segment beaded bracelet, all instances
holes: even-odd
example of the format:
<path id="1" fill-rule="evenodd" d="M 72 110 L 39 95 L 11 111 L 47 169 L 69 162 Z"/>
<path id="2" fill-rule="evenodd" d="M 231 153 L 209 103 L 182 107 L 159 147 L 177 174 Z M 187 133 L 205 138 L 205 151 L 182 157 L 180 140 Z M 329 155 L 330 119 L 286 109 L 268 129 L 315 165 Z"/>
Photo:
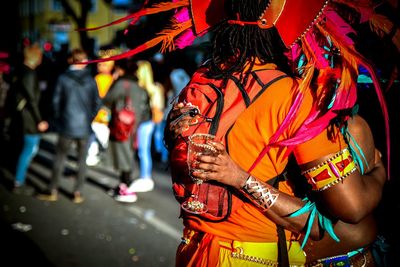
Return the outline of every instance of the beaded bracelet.
<path id="1" fill-rule="evenodd" d="M 307 178 L 308 182 L 312 185 L 312 189 L 315 191 L 323 191 L 337 184 L 342 181 L 356 170 L 356 165 L 353 159 L 349 150 L 346 148 L 340 151 L 330 158 L 319 164 L 301 173 Z"/>

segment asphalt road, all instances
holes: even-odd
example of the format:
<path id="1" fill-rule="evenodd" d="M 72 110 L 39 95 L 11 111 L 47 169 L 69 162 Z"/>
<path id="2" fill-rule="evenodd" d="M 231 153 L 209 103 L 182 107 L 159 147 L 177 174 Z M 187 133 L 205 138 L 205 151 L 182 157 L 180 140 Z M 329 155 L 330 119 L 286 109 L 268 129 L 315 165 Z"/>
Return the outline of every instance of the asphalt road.
<path id="1" fill-rule="evenodd" d="M 83 267 L 165 266 L 174 266 L 176 248 L 180 241 L 182 225 L 179 215 L 179 207 L 173 197 L 167 170 L 155 162 L 153 177 L 155 181 L 155 188 L 152 192 L 138 193 L 138 202 L 129 204 L 118 203 L 107 194 L 108 189 L 113 188 L 118 182 L 116 173 L 109 167 L 103 166 L 90 167 L 87 181 L 83 190 L 85 201 L 80 204 L 75 204 L 71 201 L 70 194 L 74 181 L 76 166 L 73 155 L 68 160 L 64 177 L 61 182 L 60 195 L 58 202 L 49 202 L 37 200 L 34 195 L 45 187 L 51 176 L 51 169 L 54 153 L 54 135 L 46 134 L 42 140 L 40 150 L 29 169 L 26 188 L 16 191 L 11 190 L 12 175 L 5 170 L 2 170 L 0 182 L 0 239 L 2 243 L 0 250 L 0 266 L 24 266 Z"/>

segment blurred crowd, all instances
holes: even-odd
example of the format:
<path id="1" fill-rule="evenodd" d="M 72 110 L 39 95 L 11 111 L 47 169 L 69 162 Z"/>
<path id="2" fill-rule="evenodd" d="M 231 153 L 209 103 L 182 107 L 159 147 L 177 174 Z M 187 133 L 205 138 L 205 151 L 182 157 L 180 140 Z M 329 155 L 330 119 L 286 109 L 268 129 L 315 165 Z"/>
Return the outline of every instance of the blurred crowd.
<path id="1" fill-rule="evenodd" d="M 161 53 L 139 58 L 114 61 L 107 59 L 119 52 L 115 49 L 108 47 L 99 51 L 97 58 L 89 58 L 87 52 L 78 48 L 48 57 L 38 44 L 28 44 L 23 49 L 20 60 L 12 66 L 9 62 L 7 53 L 1 53 L 0 76 L 1 85 L 0 96 L 0 112 L 1 148 L 12 153 L 1 153 L 1 167 L 7 169 L 14 176 L 13 190 L 26 187 L 26 174 L 32 160 L 38 153 L 42 134 L 55 134 L 57 138 L 50 182 L 45 190 L 37 194 L 37 198 L 46 201 L 58 201 L 58 185 L 69 153 L 76 148 L 78 168 L 75 185 L 71 193 L 71 198 L 74 203 L 83 203 L 82 187 L 85 183 L 87 166 L 108 166 L 119 173 L 119 185 L 108 192 L 116 201 L 133 203 L 137 200 L 136 192 L 146 192 L 154 190 L 153 161 L 157 161 L 166 171 L 168 164 L 168 152 L 164 145 L 163 138 L 166 116 L 175 97 L 189 81 L 191 70 L 181 54 L 174 59 L 167 58 Z M 115 134 L 114 121 L 127 106 L 134 111 L 134 123 L 128 137 L 122 140 Z"/>

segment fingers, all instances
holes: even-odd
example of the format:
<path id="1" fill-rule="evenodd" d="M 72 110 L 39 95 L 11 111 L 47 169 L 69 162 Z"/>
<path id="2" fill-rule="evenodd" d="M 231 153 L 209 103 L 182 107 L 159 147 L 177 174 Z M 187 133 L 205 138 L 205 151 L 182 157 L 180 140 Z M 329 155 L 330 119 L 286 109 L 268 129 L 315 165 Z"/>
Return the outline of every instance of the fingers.
<path id="1" fill-rule="evenodd" d="M 190 125 L 190 119 L 186 118 L 183 119 L 175 124 L 170 124 L 169 127 L 170 131 L 174 133 L 175 135 L 175 137 L 181 134 L 189 129 Z"/>
<path id="2" fill-rule="evenodd" d="M 191 175 L 197 179 L 205 181 L 213 180 L 217 180 L 218 178 L 218 173 L 214 172 L 200 171 L 194 171 Z"/>
<path id="3" fill-rule="evenodd" d="M 199 163 L 214 164 L 219 165 L 217 164 L 221 161 L 220 160 L 218 156 L 208 155 L 198 155 L 196 158 L 196 159 Z"/>
<path id="4" fill-rule="evenodd" d="M 189 126 L 197 124 L 199 121 L 199 112 L 198 108 L 190 103 L 184 103 L 180 102 L 174 106 L 170 114 L 169 115 L 170 120 L 169 125 L 171 131 L 173 131 L 177 128 L 180 127 L 184 127 L 186 130 L 186 124 L 190 125 Z"/>
<path id="5" fill-rule="evenodd" d="M 199 122 L 199 116 L 196 116 L 196 117 L 189 119 L 189 126 L 197 125 Z"/>
<path id="6" fill-rule="evenodd" d="M 212 144 L 215 149 L 216 147 L 216 151 L 217 150 L 219 154 L 223 154 L 226 153 L 225 147 L 223 143 L 219 142 L 212 141 L 214 142 L 210 142 L 211 146 Z"/>
<path id="7" fill-rule="evenodd" d="M 198 156 L 195 161 L 191 163 L 191 169 L 196 171 L 194 172 L 198 172 L 201 173 L 205 172 L 209 173 L 210 172 L 219 172 L 221 168 L 221 166 L 217 164 L 216 159 L 216 157 L 210 156 Z"/>
<path id="8" fill-rule="evenodd" d="M 176 103 L 178 104 L 174 106 L 174 109 L 180 109 L 184 107 L 186 105 L 182 102 L 178 102 L 180 103 Z"/>
<path id="9" fill-rule="evenodd" d="M 179 135 L 188 130 L 189 130 L 189 127 L 192 126 L 199 124 L 199 116 L 197 116 L 193 118 L 191 116 L 187 116 L 180 119 L 180 120 L 175 123 L 171 123 L 169 126 L 170 131 L 175 133 L 175 137 Z"/>

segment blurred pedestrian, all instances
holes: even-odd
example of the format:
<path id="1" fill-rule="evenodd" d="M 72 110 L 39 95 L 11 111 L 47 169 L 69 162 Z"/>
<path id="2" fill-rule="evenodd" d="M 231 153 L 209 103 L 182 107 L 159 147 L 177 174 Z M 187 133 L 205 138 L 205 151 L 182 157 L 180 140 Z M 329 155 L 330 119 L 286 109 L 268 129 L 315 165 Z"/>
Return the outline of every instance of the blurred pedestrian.
<path id="1" fill-rule="evenodd" d="M 96 83 L 89 71 L 86 64 L 81 64 L 88 60 L 87 55 L 83 50 L 77 48 L 72 51 L 68 59 L 69 67 L 58 79 L 53 98 L 54 114 L 56 126 L 56 130 L 59 135 L 52 177 L 47 193 L 38 195 L 40 200 L 55 201 L 58 199 L 58 188 L 61 176 L 64 169 L 64 164 L 70 148 L 73 142 L 77 143 L 78 153 L 78 168 L 77 179 L 73 191 L 73 203 L 79 203 L 83 202 L 82 191 L 82 186 L 84 185 L 87 168 L 86 163 L 87 148 L 88 138 L 91 133 L 91 124 L 100 106 L 100 100 Z"/>
<path id="2" fill-rule="evenodd" d="M 10 71 L 10 65 L 5 61 L 4 60 L 8 59 L 9 55 L 7 52 L 0 51 L 0 141 L 3 141 L 4 135 L 6 116 L 7 118 L 6 109 L 6 101 L 8 93 L 10 86 L 9 82 L 6 78 Z"/>
<path id="3" fill-rule="evenodd" d="M 88 154 L 86 160 L 87 165 L 92 166 L 97 165 L 101 160 L 101 153 L 105 151 L 108 145 L 109 136 L 109 132 L 108 125 L 110 115 L 106 108 L 100 108 L 92 124 L 92 128 L 93 132 L 89 139 L 89 145 Z M 110 60 L 111 61 L 106 61 L 97 63 L 97 73 L 95 79 L 97 85 L 100 98 L 104 98 L 111 86 L 114 80 L 113 74 L 114 66 L 114 61 Z M 105 58 L 109 57 L 109 55 L 104 55 L 100 58 Z"/>
<path id="4" fill-rule="evenodd" d="M 153 165 L 151 149 L 152 139 L 155 124 L 160 123 L 164 115 L 163 111 L 164 109 L 164 105 L 163 88 L 161 84 L 154 82 L 153 71 L 150 61 L 141 60 L 136 63 L 138 67 L 137 72 L 138 84 L 146 90 L 150 98 L 150 104 L 152 116 L 147 121 L 143 121 L 139 124 L 137 136 L 138 150 L 140 174 L 139 178 L 134 181 L 129 187 L 129 192 L 146 192 L 154 190 L 154 182 L 152 178 L 152 171 Z"/>
<path id="5" fill-rule="evenodd" d="M 6 52 L 0 51 L 0 121 L 4 116 L 4 112 L 5 102 L 7 94 L 9 88 L 9 84 L 7 80 L 6 82 L 5 76 L 9 73 L 10 69 L 10 67 L 8 63 L 2 60 L 8 58 L 8 53 Z"/>
<path id="6" fill-rule="evenodd" d="M 158 147 L 160 151 L 161 155 L 161 162 L 167 165 L 169 156 L 168 150 L 165 146 L 163 137 L 167 120 L 167 115 L 172 108 L 173 104 L 172 104 L 177 97 L 181 91 L 190 81 L 190 77 L 186 70 L 182 67 L 177 65 L 179 62 L 172 62 L 173 67 L 169 75 L 170 83 L 173 90 L 169 90 L 167 104 L 166 102 L 167 107 L 165 108 L 163 120 L 160 127 L 159 131 L 162 132 L 162 143 L 158 143 Z"/>
<path id="7" fill-rule="evenodd" d="M 103 100 L 103 104 L 111 110 L 111 117 L 116 116 L 116 112 L 125 106 L 127 99 L 135 112 L 135 124 L 130 137 L 126 141 L 119 140 L 110 134 L 109 150 L 113 163 L 114 168 L 120 173 L 118 187 L 113 192 L 114 199 L 121 202 L 134 203 L 137 199 L 135 192 L 127 190 L 132 181 L 132 174 L 134 163 L 134 153 L 136 149 L 136 134 L 137 128 L 142 122 L 151 121 L 151 113 L 149 101 L 149 97 L 145 89 L 139 87 L 135 74 L 137 67 L 136 63 L 130 60 L 122 60 L 116 63 L 116 70 L 119 76 L 115 81 L 106 95 Z"/>
<path id="8" fill-rule="evenodd" d="M 39 46 L 35 44 L 25 48 L 22 68 L 17 74 L 12 86 L 15 94 L 15 105 L 13 122 L 19 121 L 21 124 L 23 136 L 23 146 L 17 161 L 14 185 L 14 189 L 25 185 L 26 173 L 31 161 L 38 151 L 40 140 L 40 134 L 48 129 L 48 123 L 43 120 L 39 108 L 40 93 L 39 82 L 37 74 L 37 67 L 42 63 L 42 52 Z"/>

